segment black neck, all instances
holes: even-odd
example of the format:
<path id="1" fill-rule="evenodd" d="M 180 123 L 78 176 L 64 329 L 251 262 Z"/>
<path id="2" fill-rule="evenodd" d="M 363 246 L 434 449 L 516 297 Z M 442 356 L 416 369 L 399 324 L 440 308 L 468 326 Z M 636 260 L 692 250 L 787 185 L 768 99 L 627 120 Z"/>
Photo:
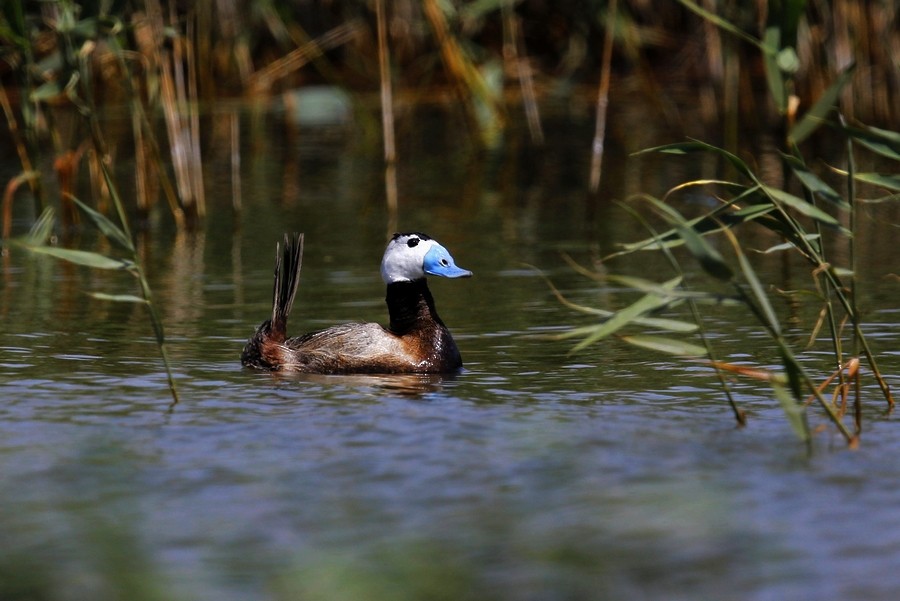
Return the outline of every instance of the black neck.
<path id="1" fill-rule="evenodd" d="M 388 306 L 390 318 L 390 331 L 401 335 L 415 328 L 427 325 L 435 322 L 440 326 L 444 325 L 436 312 L 433 298 L 428 288 L 426 281 L 424 278 L 405 282 L 395 282 L 388 285 L 386 300 Z"/>

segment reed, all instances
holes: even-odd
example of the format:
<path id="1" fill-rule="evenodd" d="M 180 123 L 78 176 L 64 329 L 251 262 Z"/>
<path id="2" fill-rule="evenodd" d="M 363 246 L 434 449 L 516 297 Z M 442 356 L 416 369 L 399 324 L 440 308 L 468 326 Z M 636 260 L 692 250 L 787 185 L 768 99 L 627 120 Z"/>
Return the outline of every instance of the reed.
<path id="1" fill-rule="evenodd" d="M 145 0 L 147 12 L 145 17 L 148 35 L 138 36 L 142 52 L 152 66 L 160 80 L 160 98 L 168 133 L 171 157 L 182 207 L 192 225 L 205 216 L 206 211 L 201 159 L 196 55 L 189 35 L 178 35 L 171 39 L 171 50 L 168 49 L 166 32 L 168 27 L 177 31 L 177 17 L 174 12 L 174 5 L 169 4 L 170 12 L 168 21 L 164 18 L 159 0 Z"/>
<path id="2" fill-rule="evenodd" d="M 99 120 L 95 96 L 92 59 L 97 46 L 95 39 L 96 23 L 86 23 L 80 31 L 74 26 L 77 22 L 71 5 L 62 5 L 58 16 L 56 33 L 62 41 L 62 46 L 67 49 L 61 70 L 65 77 L 65 87 L 58 82 L 50 82 L 43 90 L 37 89 L 34 95 L 40 99 L 57 97 L 62 93 L 76 108 L 90 137 L 74 151 L 70 151 L 58 157 L 55 164 L 62 183 L 63 209 L 71 212 L 70 217 L 63 221 L 74 221 L 77 214 L 84 215 L 124 256 L 107 255 L 83 250 L 64 248 L 47 244 L 55 222 L 55 211 L 49 207 L 45 209 L 27 236 L 11 241 L 27 250 L 95 269 L 125 271 L 137 279 L 139 295 L 111 295 L 100 292 L 89 292 L 97 300 L 116 302 L 137 302 L 145 305 L 167 376 L 173 407 L 178 401 L 178 394 L 168 355 L 163 325 L 156 308 L 151 290 L 133 240 L 125 205 L 108 165 L 110 158 Z M 99 174 L 110 199 L 116 218 L 113 220 L 75 197 L 71 183 L 82 153 L 88 146 L 94 154 Z M 86 39 L 80 37 L 79 31 L 87 32 Z"/>
<path id="3" fill-rule="evenodd" d="M 385 178 L 385 192 L 388 214 L 388 227 L 386 233 L 387 237 L 397 230 L 398 216 L 397 160 L 395 138 L 393 98 L 393 87 L 391 75 L 390 61 L 384 0 L 376 0 L 376 7 L 380 84 L 380 95 L 382 114 L 382 129 L 384 148 Z"/>
<path id="4" fill-rule="evenodd" d="M 598 91 L 596 104 L 595 131 L 591 151 L 591 161 L 589 185 L 591 194 L 597 194 L 601 180 L 606 128 L 611 66 L 616 18 L 618 13 L 617 0 L 611 0 L 608 13 L 606 33 L 604 39 L 600 81 Z"/>
<path id="5" fill-rule="evenodd" d="M 649 238 L 629 244 L 606 260 L 639 251 L 663 251 L 677 276 L 662 283 L 639 278 L 610 275 L 605 277 L 642 294 L 637 300 L 597 324 L 572 329 L 561 338 L 581 338 L 574 351 L 614 336 L 635 346 L 702 361 L 714 369 L 740 424 L 746 419 L 727 389 L 722 372 L 736 373 L 768 382 L 797 435 L 807 443 L 811 437 L 805 408 L 814 399 L 849 446 L 856 446 L 862 429 L 859 359 L 865 360 L 890 410 L 894 405 L 893 395 L 864 334 L 855 292 L 859 275 L 855 249 L 857 214 L 861 202 L 856 191 L 857 181 L 875 182 L 895 198 L 900 186 L 895 175 L 870 174 L 862 178 L 855 168 L 855 154 L 861 145 L 884 160 L 900 162 L 900 134 L 866 126 L 849 127 L 838 105 L 854 74 L 853 64 L 845 68 L 801 116 L 797 114 L 795 74 L 800 70 L 793 43 L 798 13 L 789 10 L 766 29 L 765 36 L 759 40 L 688 0 L 678 0 L 723 30 L 753 44 L 761 53 L 766 69 L 770 96 L 782 118 L 784 187 L 768 186 L 749 164 L 730 151 L 699 141 L 670 144 L 642 151 L 676 155 L 715 154 L 737 175 L 736 179 L 692 180 L 675 185 L 661 199 L 645 193 L 635 199 L 669 227 L 658 234 L 636 208 L 629 208 L 652 232 Z M 765 252 L 796 252 L 810 265 L 810 280 L 821 306 L 822 321 L 828 323 L 835 370 L 819 386 L 788 340 L 764 284 L 745 253 L 739 231 L 751 223 L 762 227 L 782 241 Z M 731 364 L 716 359 L 698 305 L 705 304 L 742 306 L 770 337 L 781 362 L 781 371 Z M 843 137 L 847 146 L 846 194 L 839 193 L 815 173 L 801 151 L 803 143 L 816 133 Z M 678 194 L 708 188 L 720 205 L 689 220 L 671 205 Z M 726 285 L 730 293 L 706 290 L 702 282 L 690 283 L 671 249 L 682 246 L 710 279 Z M 692 322 L 647 317 L 653 312 L 675 309 L 687 301 L 690 305 Z M 627 330 L 649 328 L 675 333 L 698 332 L 703 344 L 659 334 L 631 333 Z M 849 247 L 849 265 L 837 265 L 829 250 L 834 243 Z M 708 239 L 720 235 L 733 254 L 727 260 Z M 849 325 L 851 348 L 849 354 L 843 343 L 843 322 Z M 846 425 L 849 395 L 853 394 L 852 428 Z M 826 388 L 837 380 L 831 400 L 826 398 Z M 792 183 L 799 191 L 799 196 L 788 189 Z M 826 231 L 838 241 L 830 244 Z M 818 131 L 827 124 L 829 132 Z M 856 386 L 851 394 L 850 381 Z"/>

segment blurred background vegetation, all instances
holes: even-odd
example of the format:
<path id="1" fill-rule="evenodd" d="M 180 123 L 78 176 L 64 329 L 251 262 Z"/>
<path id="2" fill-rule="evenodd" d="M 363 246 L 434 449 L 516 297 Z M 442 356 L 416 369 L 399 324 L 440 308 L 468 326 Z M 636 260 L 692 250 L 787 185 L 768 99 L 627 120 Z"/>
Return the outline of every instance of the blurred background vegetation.
<path id="1" fill-rule="evenodd" d="M 699 0 L 631 1 L 451 0 L 241 1 L 164 2 L 160 0 L 34 1 L 4 1 L 0 18 L 0 96 L 8 133 L 0 145 L 5 156 L 18 155 L 23 174 L 7 183 L 7 209 L 15 190 L 28 183 L 40 208 L 46 203 L 41 180 L 58 179 L 63 221 L 73 221 L 77 212 L 67 199 L 81 170 L 88 173 L 98 205 L 109 194 L 96 160 L 99 155 L 110 165 L 117 149 L 131 147 L 136 161 L 135 210 L 146 213 L 161 197 L 166 199 L 178 224 L 193 224 L 205 214 L 201 146 L 215 142 L 202 135 L 201 121 L 226 100 L 281 103 L 289 110 L 299 89 L 328 85 L 319 101 L 326 111 L 351 110 L 376 138 L 381 59 L 388 59 L 394 95 L 387 110 L 402 124 L 404 113 L 422 102 L 441 102 L 465 124 L 479 145 L 496 145 L 510 121 L 525 121 L 536 145 L 543 139 L 541 112 L 548 100 L 577 102 L 588 111 L 605 76 L 620 98 L 645 96 L 674 131 L 688 136 L 720 130 L 724 146 L 732 149 L 744 129 L 784 132 L 783 107 L 776 107 L 769 94 L 764 56 L 746 39 L 766 40 L 769 32 L 778 32 L 779 68 L 791 74 L 793 110 L 802 114 L 852 62 L 856 64 L 851 83 L 842 90 L 841 110 L 852 119 L 894 128 L 900 119 L 900 29 L 894 1 L 816 0 Z M 701 16 L 704 10 L 745 34 L 744 40 Z M 125 113 L 127 126 L 99 123 L 99 119 Z M 41 154 L 50 152 L 53 173 L 41 173 Z M 382 16 L 386 45 L 379 45 L 377 17 Z M 606 40 L 613 41 L 608 57 L 603 52 Z"/>

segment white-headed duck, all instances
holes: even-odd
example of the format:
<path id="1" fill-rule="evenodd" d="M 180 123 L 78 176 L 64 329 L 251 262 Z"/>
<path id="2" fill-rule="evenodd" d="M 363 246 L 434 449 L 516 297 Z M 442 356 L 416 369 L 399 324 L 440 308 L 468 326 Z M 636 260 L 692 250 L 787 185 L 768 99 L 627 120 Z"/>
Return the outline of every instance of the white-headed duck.
<path id="1" fill-rule="evenodd" d="M 387 289 L 386 298 L 390 319 L 388 328 L 374 323 L 347 323 L 291 338 L 287 337 L 286 326 L 298 285 L 303 246 L 303 234 L 285 235 L 283 247 L 276 246 L 276 257 L 272 317 L 261 324 L 242 351 L 242 365 L 261 369 L 326 374 L 375 373 L 449 373 L 462 368 L 461 356 L 451 334 L 438 315 L 426 281 L 426 275 L 452 278 L 469 277 L 473 272 L 457 267 L 450 253 L 435 240 L 422 233 L 397 233 L 389 240 L 381 264 L 381 274 Z"/>

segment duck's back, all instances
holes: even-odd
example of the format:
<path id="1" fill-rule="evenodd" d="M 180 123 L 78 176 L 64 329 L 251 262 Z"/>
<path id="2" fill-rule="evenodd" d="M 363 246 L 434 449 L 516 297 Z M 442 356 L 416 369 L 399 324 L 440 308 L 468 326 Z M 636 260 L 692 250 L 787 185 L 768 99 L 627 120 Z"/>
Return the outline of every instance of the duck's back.
<path id="1" fill-rule="evenodd" d="M 400 336 L 375 323 L 347 323 L 285 340 L 280 365 L 280 370 L 319 373 L 376 373 L 445 372 L 457 369 L 462 365 L 457 347 L 444 328 L 413 332 Z"/>

